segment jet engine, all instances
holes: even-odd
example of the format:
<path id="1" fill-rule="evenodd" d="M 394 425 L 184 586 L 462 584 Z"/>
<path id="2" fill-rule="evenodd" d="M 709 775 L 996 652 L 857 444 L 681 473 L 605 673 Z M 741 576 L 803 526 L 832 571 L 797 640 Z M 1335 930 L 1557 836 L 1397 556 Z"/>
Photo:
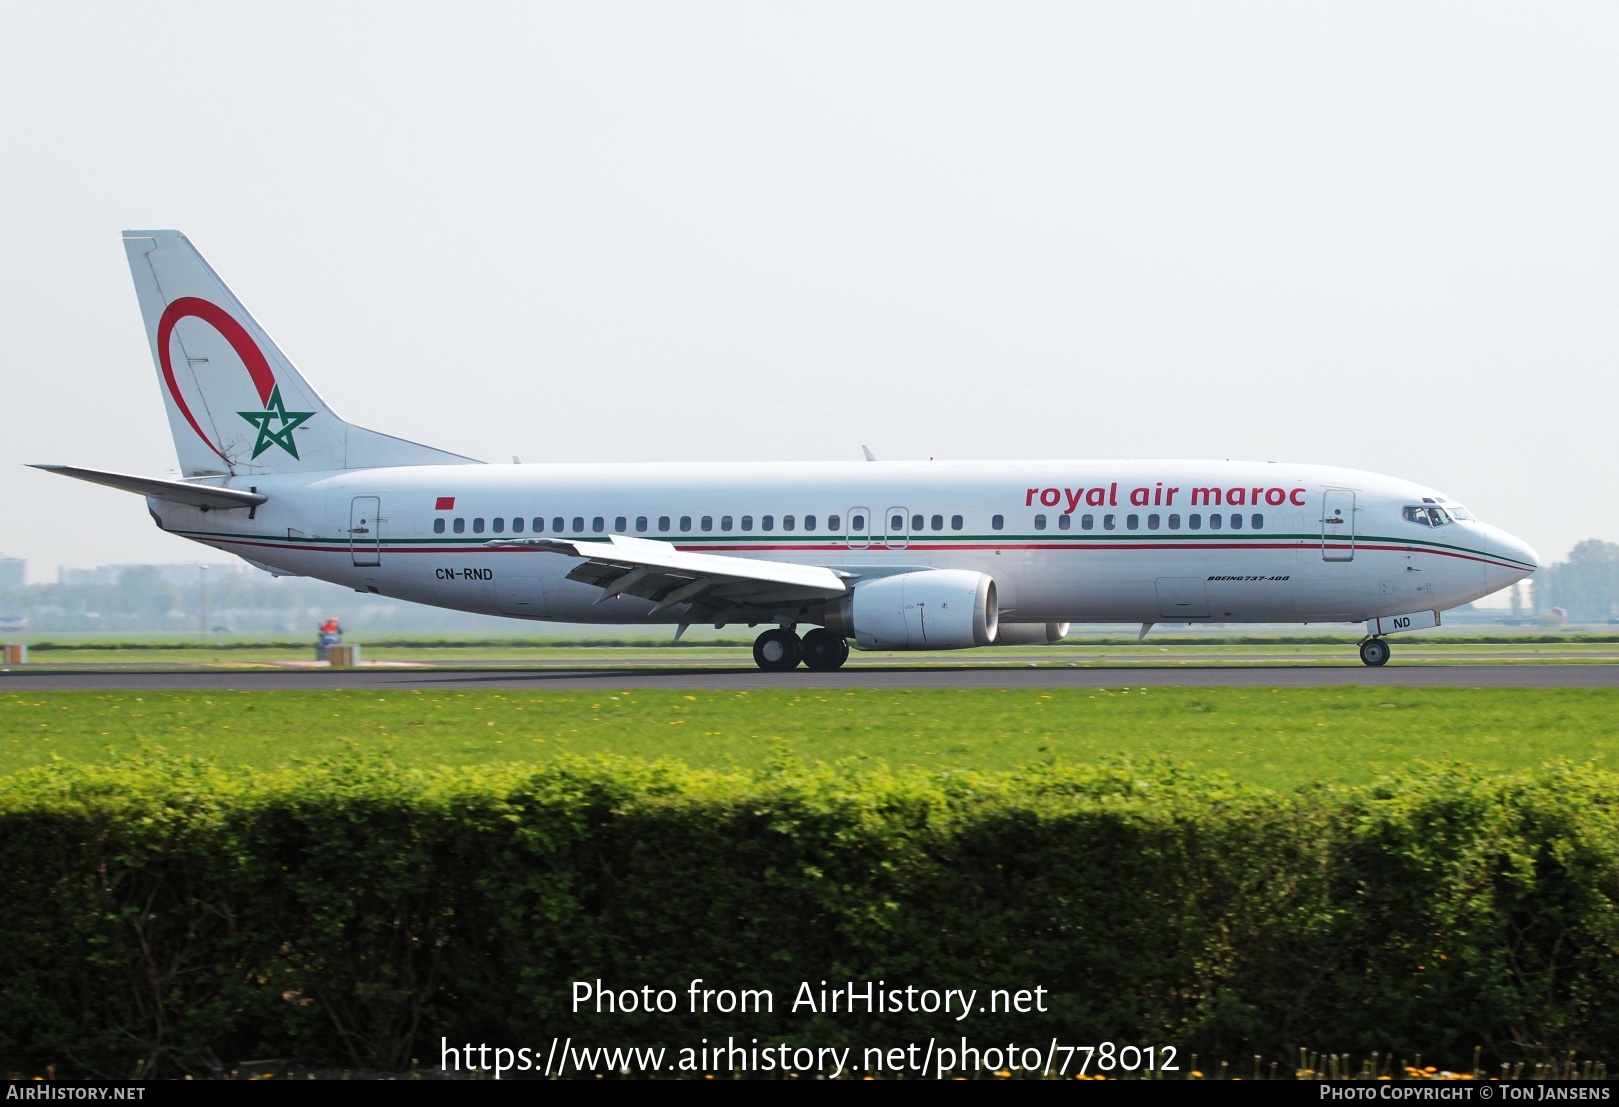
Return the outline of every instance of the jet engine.
<path id="1" fill-rule="evenodd" d="M 825 626 L 834 633 L 854 638 L 856 647 L 863 650 L 921 650 L 967 648 L 995 643 L 999 616 L 995 581 L 987 574 L 966 570 L 937 569 L 912 572 L 860 582 L 851 595 L 825 611 Z"/>
<path id="2" fill-rule="evenodd" d="M 1070 623 L 1047 623 L 1001 623 L 997 631 L 994 644 L 1002 646 L 1037 645 L 1053 644 L 1059 642 L 1069 633 Z"/>

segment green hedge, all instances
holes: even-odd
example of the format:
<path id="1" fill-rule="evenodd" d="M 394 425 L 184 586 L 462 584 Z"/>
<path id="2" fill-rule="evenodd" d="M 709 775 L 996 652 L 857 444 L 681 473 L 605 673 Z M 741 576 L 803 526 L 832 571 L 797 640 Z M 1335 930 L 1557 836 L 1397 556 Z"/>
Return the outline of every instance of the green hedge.
<path id="1" fill-rule="evenodd" d="M 1619 836 L 1613 775 L 1562 766 L 1507 779 L 1438 767 L 1366 788 L 1270 793 L 1160 765 L 1038 766 L 1010 776 L 894 775 L 884 770 L 781 764 L 758 774 L 718 775 L 634 762 L 564 762 L 529 770 L 417 773 L 359 757 L 272 776 L 228 775 L 202 764 L 143 759 L 108 768 L 62 764 L 0 781 L 0 1070 L 117 1075 L 218 1069 L 255 1056 L 379 1068 L 437 1064 L 439 1038 L 517 1046 L 572 1033 L 580 1042 L 694 1044 L 701 1036 L 781 1036 L 797 1044 L 889 1044 L 960 1032 L 984 1041 L 1171 1044 L 1207 1057 L 1291 1059 L 1296 1047 L 1409 1055 L 1470 1066 L 1475 1044 L 1492 1060 L 1540 1058 L 1619 1042 Z M 811 1015 L 787 1010 L 801 980 L 1051 990 L 1050 1011 L 1018 1015 Z M 599 978 L 612 988 L 669 987 L 682 997 L 679 1014 L 611 1016 L 571 1013 L 569 982 Z M 686 984 L 699 976 L 714 987 L 772 989 L 773 1016 L 685 1014 Z"/>

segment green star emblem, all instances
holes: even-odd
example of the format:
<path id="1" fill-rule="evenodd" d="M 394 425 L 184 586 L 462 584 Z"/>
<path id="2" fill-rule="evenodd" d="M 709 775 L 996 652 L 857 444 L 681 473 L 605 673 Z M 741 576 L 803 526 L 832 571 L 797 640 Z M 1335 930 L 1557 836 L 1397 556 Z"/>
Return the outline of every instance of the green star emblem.
<path id="1" fill-rule="evenodd" d="M 237 412 L 241 417 L 257 427 L 259 433 L 250 459 L 256 459 L 272 445 L 278 445 L 295 459 L 299 456 L 292 434 L 296 428 L 313 416 L 314 412 L 286 412 L 277 384 L 273 389 L 268 402 L 268 409 L 261 412 Z M 280 427 L 276 430 L 271 429 L 271 421 L 279 421 Z"/>

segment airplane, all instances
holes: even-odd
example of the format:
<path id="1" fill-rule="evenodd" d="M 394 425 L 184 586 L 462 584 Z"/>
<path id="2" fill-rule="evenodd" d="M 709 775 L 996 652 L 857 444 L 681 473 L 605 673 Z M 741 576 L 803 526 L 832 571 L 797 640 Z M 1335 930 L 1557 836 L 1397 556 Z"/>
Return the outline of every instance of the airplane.
<path id="1" fill-rule="evenodd" d="M 175 230 L 124 231 L 123 239 L 181 468 L 178 480 L 53 465 L 37 468 L 143 495 L 160 529 L 235 555 L 275 575 L 314 577 L 377 595 L 523 620 L 673 627 L 763 625 L 752 652 L 760 670 L 837 670 L 856 650 L 940 650 L 1058 642 L 1075 623 L 1165 623 L 1366 623 L 1359 658 L 1370 667 L 1389 660 L 1388 634 L 1440 626 L 1442 612 L 1526 579 L 1539 565 L 1533 549 L 1429 486 L 1358 470 L 1276 462 L 1138 460 L 1104 461 L 582 464 L 490 464 L 346 423 L 324 402 L 186 238 Z"/>

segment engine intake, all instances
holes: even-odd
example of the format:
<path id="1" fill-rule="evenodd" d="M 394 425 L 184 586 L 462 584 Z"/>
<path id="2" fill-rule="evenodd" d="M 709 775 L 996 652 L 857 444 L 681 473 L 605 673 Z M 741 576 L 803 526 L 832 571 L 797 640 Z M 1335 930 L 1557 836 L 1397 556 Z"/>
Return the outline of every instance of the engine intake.
<path id="1" fill-rule="evenodd" d="M 938 569 L 900 574 L 858 583 L 851 595 L 825 611 L 825 626 L 834 633 L 853 638 L 857 648 L 864 650 L 914 650 L 967 648 L 992 645 L 996 640 L 999 615 L 995 582 L 989 575 L 973 571 Z"/>

